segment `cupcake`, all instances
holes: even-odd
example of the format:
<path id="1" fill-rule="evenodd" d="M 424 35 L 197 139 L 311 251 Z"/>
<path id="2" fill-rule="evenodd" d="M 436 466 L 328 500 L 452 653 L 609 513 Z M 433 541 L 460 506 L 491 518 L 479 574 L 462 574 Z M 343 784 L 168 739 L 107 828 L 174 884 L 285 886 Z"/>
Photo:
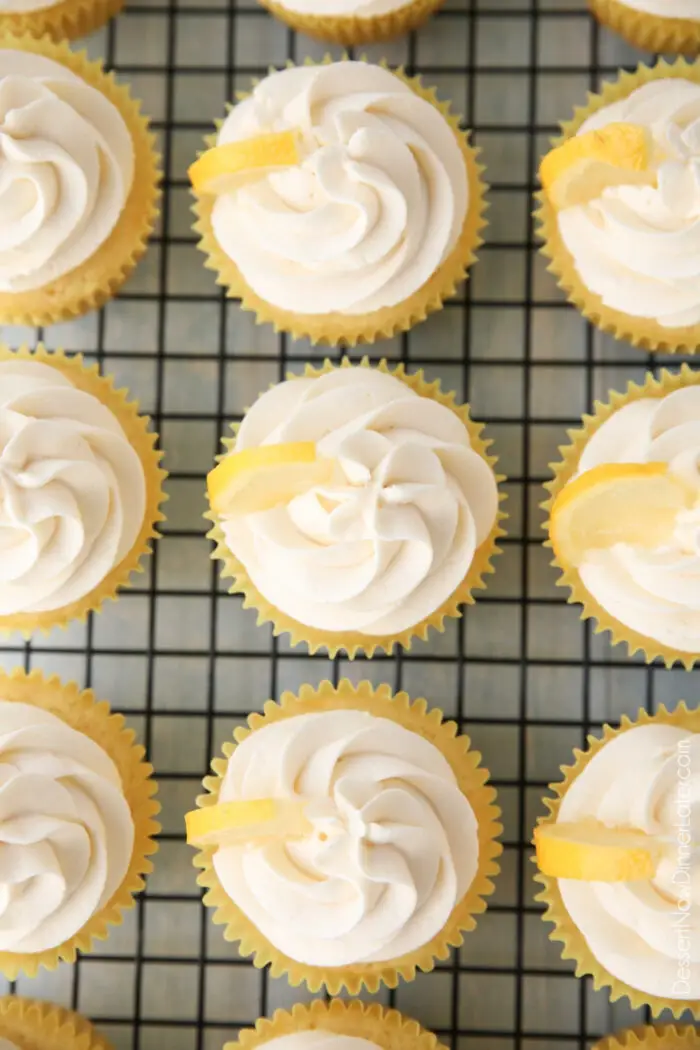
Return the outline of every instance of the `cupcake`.
<path id="1" fill-rule="evenodd" d="M 306 1004 L 295 1004 L 290 1012 L 277 1010 L 271 1019 L 264 1018 L 257 1020 L 255 1028 L 240 1029 L 236 1042 L 227 1043 L 223 1050 L 322 1050 L 395 1050 L 400 1047 L 404 1050 L 446 1050 L 433 1034 L 425 1030 L 415 1021 L 404 1017 L 395 1009 L 386 1009 L 377 1004 L 366 1004 L 356 1000 L 347 1003 L 340 1000 L 325 1002 L 317 1000 Z"/>
<path id="2" fill-rule="evenodd" d="M 3 129 L 4 210 L 0 246 L 0 324 L 42 326 L 70 319 L 102 305 L 117 292 L 144 252 L 155 221 L 159 173 L 153 138 L 136 100 L 96 63 L 45 37 L 15 36 L 7 31 L 0 36 L 0 117 Z"/>
<path id="3" fill-rule="evenodd" d="M 327 344 L 370 343 L 408 329 L 439 308 L 465 277 L 483 228 L 484 190 L 475 154 L 455 115 L 416 79 L 360 60 L 285 68 L 260 81 L 249 96 L 232 108 L 189 172 L 195 195 L 201 248 L 228 294 L 277 330 Z"/>
<path id="4" fill-rule="evenodd" d="M 696 0 L 589 0 L 590 10 L 599 22 L 621 35 L 628 43 L 639 49 L 654 52 L 697 54 L 700 49 L 700 6 Z"/>
<path id="5" fill-rule="evenodd" d="M 592 1050 L 696 1050 L 700 1042 L 700 1033 L 694 1025 L 654 1024 L 652 1025 L 641 1025 L 623 1030 L 615 1035 L 608 1036 L 596 1043 Z"/>
<path id="6" fill-rule="evenodd" d="M 86 1018 L 74 1012 L 52 1004 L 8 995 L 0 999 L 0 1045 L 3 1050 L 111 1050 L 109 1043 L 94 1028 Z"/>
<path id="7" fill-rule="evenodd" d="M 600 95 L 590 95 L 587 106 L 576 110 L 573 120 L 562 125 L 563 135 L 542 162 L 538 217 L 550 271 L 582 314 L 602 330 L 650 350 L 694 352 L 700 343 L 700 242 L 696 220 L 700 198 L 694 175 L 700 156 L 700 66 L 680 60 L 671 65 L 662 61 L 652 68 L 640 66 L 634 74 L 622 73 L 615 83 L 604 85 Z"/>
<path id="8" fill-rule="evenodd" d="M 260 396 L 244 418 L 223 459 L 208 478 L 215 555 L 223 560 L 223 576 L 233 578 L 232 592 L 243 592 L 246 606 L 257 609 L 259 622 L 272 622 L 275 634 L 289 633 L 293 645 L 305 643 L 313 653 L 323 647 L 333 656 L 342 648 L 352 657 L 358 652 L 391 651 L 395 643 L 409 648 L 413 637 L 425 639 L 431 626 L 443 631 L 445 618 L 461 616 L 461 606 L 473 601 L 472 590 L 481 587 L 502 530 L 495 461 L 467 409 L 422 376 L 386 367 L 352 366 L 346 359 L 340 367 L 307 368 L 304 377 L 291 377 Z"/>
<path id="9" fill-rule="evenodd" d="M 700 481 L 696 460 L 700 451 L 700 374 L 685 366 L 676 374 L 662 370 L 658 379 L 649 373 L 643 385 L 630 383 L 625 394 L 611 393 L 609 403 L 595 403 L 593 415 L 584 417 L 582 429 L 570 431 L 571 444 L 560 449 L 561 461 L 553 466 L 554 480 L 545 485 L 551 495 L 543 506 L 548 512 L 549 546 L 554 547 L 554 565 L 563 571 L 558 585 L 570 588 L 570 602 L 581 602 L 583 618 L 595 617 L 598 631 L 609 631 L 613 644 L 626 642 L 631 655 L 641 650 L 649 663 L 660 656 L 669 667 L 676 661 L 690 669 L 700 656 L 700 557 L 698 553 L 698 500 Z"/>
<path id="10" fill-rule="evenodd" d="M 215 909 L 214 922 L 225 926 L 224 935 L 259 967 L 270 964 L 272 977 L 285 974 L 292 986 L 305 982 L 311 990 L 376 992 L 382 982 L 390 988 L 447 958 L 486 907 L 501 848 L 495 838 L 501 831 L 494 790 L 486 785 L 488 774 L 466 736 L 458 736 L 455 723 L 443 723 L 441 713 L 382 686 L 375 690 L 368 681 L 356 687 L 345 679 L 336 688 L 328 682 L 302 688 L 298 697 L 288 693 L 249 718 L 250 730 L 236 730 L 237 746 L 224 745 L 225 759 L 215 759 L 197 810 L 187 816 L 188 842 L 204 846 L 194 863 L 204 870 L 197 881 L 208 890 L 203 902 Z"/>
<path id="11" fill-rule="evenodd" d="M 5 34 L 29 35 L 35 38 L 46 36 L 57 42 L 83 37 L 98 29 L 122 9 L 124 0 L 5 0 L 0 6 L 0 30 Z"/>
<path id="12" fill-rule="evenodd" d="M 322 41 L 348 46 L 373 43 L 404 35 L 418 28 L 441 6 L 444 0 L 327 0 L 322 10 L 311 0 L 259 0 L 274 15 L 292 28 Z"/>
<path id="13" fill-rule="evenodd" d="M 160 808 L 152 798 L 157 788 L 151 778 L 152 769 L 121 715 L 112 715 L 107 704 L 96 702 L 91 691 L 80 691 L 74 683 L 64 686 L 56 677 L 45 679 L 39 670 L 28 674 L 18 669 L 10 675 L 0 672 L 0 767 L 2 775 L 0 838 L 3 860 L 0 882 L 0 972 L 13 981 L 20 972 L 35 977 L 40 967 L 54 969 L 60 961 L 74 962 L 78 951 L 89 952 L 95 939 L 106 939 L 109 926 L 118 925 L 153 866 L 148 858 L 157 848 L 153 837 L 159 829 L 153 818 Z"/>
<path id="14" fill-rule="evenodd" d="M 159 467 L 161 453 L 155 450 L 156 435 L 148 431 L 149 421 L 111 380 L 100 376 L 96 365 L 86 366 L 80 356 L 68 357 L 61 351 L 49 352 L 40 345 L 36 350 L 0 348 L 0 460 L 4 497 L 0 513 L 3 541 L 0 547 L 0 631 L 47 631 L 75 619 L 82 620 L 128 582 L 156 534 L 154 526 L 162 517 L 158 508 L 164 497 L 162 485 L 165 474 Z"/>
<path id="15" fill-rule="evenodd" d="M 563 942 L 562 958 L 576 961 L 576 976 L 592 975 L 594 989 L 608 988 L 612 1002 L 626 996 L 634 1009 L 647 1005 L 655 1016 L 667 1008 L 676 1017 L 688 1008 L 697 1016 L 700 1009 L 700 863 L 694 843 L 697 838 L 698 802 L 700 795 L 700 712 L 681 703 L 672 713 L 661 707 L 654 717 L 642 710 L 634 722 L 625 716 L 618 730 L 605 726 L 601 740 L 590 736 L 587 752 L 574 752 L 574 765 L 562 768 L 565 780 L 550 787 L 557 797 L 545 800 L 550 813 L 536 827 L 537 862 L 541 870 L 536 879 L 545 887 L 537 899 L 547 905 L 543 918 L 555 926 L 550 938 Z"/>

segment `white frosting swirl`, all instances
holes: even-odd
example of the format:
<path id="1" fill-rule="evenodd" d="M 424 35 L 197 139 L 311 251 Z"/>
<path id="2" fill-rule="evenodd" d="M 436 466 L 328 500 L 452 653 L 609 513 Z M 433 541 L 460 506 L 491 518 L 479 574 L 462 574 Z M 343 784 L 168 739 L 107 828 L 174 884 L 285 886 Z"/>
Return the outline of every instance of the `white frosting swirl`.
<path id="1" fill-rule="evenodd" d="M 44 287 L 87 261 L 110 235 L 119 218 L 131 188 L 134 169 L 134 153 L 130 133 L 119 111 L 106 97 L 60 63 L 27 51 L 0 50 L 0 291 L 16 293 Z"/>
<path id="2" fill-rule="evenodd" d="M 91 592 L 130 551 L 139 533 L 145 513 L 146 488 L 143 467 L 114 414 L 93 395 L 76 389 L 68 378 L 56 369 L 38 361 L 15 359 L 0 362 L 0 615 L 53 610 L 70 604 Z"/>
<path id="3" fill-rule="evenodd" d="M 240 559 L 258 590 L 276 607 L 302 624 L 330 631 L 359 631 L 367 635 L 396 634 L 416 624 L 439 608 L 464 579 L 476 551 L 490 533 L 497 515 L 498 495 L 494 472 L 470 444 L 469 433 L 455 413 L 430 398 L 419 396 L 400 380 L 373 368 L 341 368 L 316 378 L 286 380 L 261 396 L 245 416 L 238 433 L 236 448 L 305 440 L 316 441 L 319 455 L 339 460 L 334 482 L 317 488 L 267 512 L 230 517 L 222 522 L 229 550 Z"/>
<path id="4" fill-rule="evenodd" d="M 407 6 L 413 0 L 278 0 L 281 6 L 290 11 L 321 17 L 360 18 L 372 18 L 384 15 Z"/>
<path id="5" fill-rule="evenodd" d="M 607 549 L 588 552 L 579 569 L 579 575 L 586 589 L 610 615 L 634 631 L 678 651 L 700 652 L 700 506 L 679 514 L 677 526 L 668 544 L 658 549 L 643 549 L 623 542 Z M 689 386 L 661 398 L 645 398 L 630 402 L 612 414 L 593 435 L 585 447 L 579 462 L 579 473 L 605 463 L 663 462 L 697 488 L 700 498 L 700 386 Z"/>
<path id="6" fill-rule="evenodd" d="M 304 1029 L 268 1040 L 258 1046 L 267 1050 L 382 1050 L 377 1044 L 364 1038 L 317 1029 Z M 0 1050 L 4 1049 L 0 1040 Z"/>
<path id="7" fill-rule="evenodd" d="M 479 862 L 476 816 L 443 755 L 433 743 L 393 722 L 355 709 L 294 716 L 253 732 L 233 752 L 221 788 L 220 801 L 248 798 L 303 796 L 312 801 L 313 834 L 301 840 L 218 849 L 213 862 L 223 889 L 272 944 L 293 959 L 308 965 L 333 966 L 394 959 L 425 944 L 440 931 L 474 879 Z"/>
<path id="8" fill-rule="evenodd" d="M 700 0 L 622 0 L 623 5 L 634 10 L 664 18 L 682 19 L 696 21 L 700 21 Z"/>
<path id="9" fill-rule="evenodd" d="M 468 188 L 465 164 L 456 136 L 439 111 L 388 70 L 361 61 L 285 69 L 262 80 L 249 98 L 235 106 L 219 131 L 218 144 L 297 127 L 303 135 L 300 166 L 262 172 L 216 198 L 212 214 L 213 231 L 224 252 L 234 261 L 249 286 L 264 300 L 299 314 L 366 313 L 404 301 L 425 284 L 455 246 L 467 212 Z"/>
<path id="10" fill-rule="evenodd" d="M 700 736 L 670 725 L 652 724 L 626 730 L 606 744 L 582 770 L 565 793 L 557 819 L 563 823 L 592 817 L 612 827 L 632 827 L 666 839 L 668 844 L 654 879 L 624 883 L 606 883 L 559 879 L 559 886 L 565 907 L 598 961 L 617 979 L 644 993 L 671 999 L 696 999 L 700 997 L 700 858 L 696 847 L 700 837 Z M 683 834 L 687 834 L 695 847 L 684 845 Z"/>
<path id="11" fill-rule="evenodd" d="M 624 122 L 648 127 L 661 160 L 654 160 L 656 185 L 625 185 L 606 188 L 602 196 L 584 205 L 567 208 L 558 213 L 559 230 L 583 283 L 609 307 L 631 316 L 652 318 L 666 328 L 700 324 L 700 85 L 681 78 L 656 79 L 633 91 L 627 98 L 600 109 L 583 123 L 578 134 L 605 127 L 609 123 Z"/>
<path id="12" fill-rule="evenodd" d="M 0 700 L 0 952 L 37 953 L 56 947 L 74 936 L 114 895 L 129 868 L 134 842 L 134 825 L 117 768 L 104 750 L 87 736 L 69 727 L 59 717 L 31 705 Z"/>
<path id="13" fill-rule="evenodd" d="M 0 14 L 23 14 L 46 9 L 56 6 L 61 0 L 0 0 Z M 0 1050 L 4 1050 L 1 1041 L 0 1043 Z"/>

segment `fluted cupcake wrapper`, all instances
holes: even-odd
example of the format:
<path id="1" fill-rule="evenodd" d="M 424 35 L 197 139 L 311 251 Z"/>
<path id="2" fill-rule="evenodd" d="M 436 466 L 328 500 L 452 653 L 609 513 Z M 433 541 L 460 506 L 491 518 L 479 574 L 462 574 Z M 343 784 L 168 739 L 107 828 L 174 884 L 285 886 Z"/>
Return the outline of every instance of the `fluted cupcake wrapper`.
<path id="1" fill-rule="evenodd" d="M 583 450 L 593 435 L 611 415 L 625 405 L 641 398 L 662 397 L 682 387 L 700 384 L 700 373 L 684 364 L 678 372 L 660 371 L 658 378 L 649 372 L 642 386 L 630 381 L 624 393 L 611 391 L 609 402 L 595 401 L 593 415 L 587 414 L 582 417 L 583 428 L 566 431 L 571 443 L 559 448 L 561 460 L 549 465 L 555 477 L 544 485 L 550 497 L 540 505 L 549 515 L 556 498 L 567 483 L 576 475 Z M 568 603 L 582 605 L 581 620 L 592 618 L 596 621 L 595 633 L 610 632 L 612 645 L 626 643 L 630 656 L 641 651 L 649 664 L 659 657 L 669 668 L 678 662 L 690 671 L 700 655 L 669 648 L 657 640 L 635 632 L 607 612 L 586 589 L 576 568 L 564 568 L 555 555 L 550 564 L 562 573 L 556 582 L 557 586 L 569 588 Z M 542 527 L 549 533 L 550 523 L 549 516 Z M 549 537 L 543 545 L 551 549 L 552 545 Z"/>
<path id="2" fill-rule="evenodd" d="M 423 87 L 420 77 L 408 77 L 402 69 L 391 70 L 420 97 L 435 107 L 452 129 L 463 156 L 468 176 L 469 196 L 468 208 L 457 244 L 448 257 L 425 284 L 412 295 L 396 305 L 362 315 L 331 313 L 319 315 L 299 314 L 281 309 L 257 296 L 247 284 L 235 263 L 223 251 L 213 233 L 211 218 L 214 201 L 209 195 L 196 198 L 193 210 L 197 218 L 194 229 L 200 236 L 199 247 L 207 257 L 205 266 L 217 272 L 217 283 L 227 289 L 228 296 L 240 298 L 242 308 L 255 313 L 257 323 L 272 323 L 276 332 L 289 332 L 294 339 L 308 338 L 313 343 L 353 346 L 390 338 L 399 332 L 408 330 L 442 307 L 444 300 L 454 295 L 476 257 L 475 252 L 483 242 L 481 232 L 487 224 L 484 215 L 487 205 L 485 197 L 487 187 L 481 178 L 485 169 L 478 162 L 479 151 L 470 145 L 470 133 L 462 130 L 458 117 L 450 112 L 450 104 L 438 100 L 435 89 Z M 205 138 L 206 149 L 216 144 L 216 135 Z M 307 59 L 306 65 L 319 65 Z M 323 64 L 333 61 L 328 56 Z"/>
<path id="3" fill-rule="evenodd" d="M 442 6 L 445 0 L 413 0 L 399 8 L 379 15 L 361 17 L 353 15 L 337 16 L 312 14 L 295 11 L 274 0 L 260 0 L 261 4 L 280 20 L 296 30 L 322 41 L 347 46 L 353 46 L 379 42 L 405 35 L 418 28 L 436 11 Z"/>
<path id="4" fill-rule="evenodd" d="M 240 1030 L 236 1042 L 227 1043 L 223 1050 L 254 1050 L 271 1040 L 297 1032 L 316 1030 L 367 1040 L 386 1050 L 446 1050 L 434 1034 L 424 1029 L 415 1021 L 404 1016 L 395 1009 L 388 1009 L 376 1004 L 367 1004 L 357 1000 L 346 1002 L 337 999 L 329 1002 L 317 1000 L 307 1004 L 296 1003 L 290 1011 L 276 1010 L 272 1018 L 260 1018 L 253 1027 Z"/>
<path id="5" fill-rule="evenodd" d="M 107 702 L 97 701 L 92 690 L 80 690 L 74 682 L 63 685 L 56 675 L 47 678 L 37 669 L 28 674 L 18 667 L 11 673 L 0 672 L 0 699 L 34 706 L 49 712 L 102 747 L 115 764 L 121 777 L 123 793 L 131 811 L 135 832 L 131 861 L 121 884 L 108 902 L 71 938 L 54 948 L 35 953 L 0 952 L 0 974 L 13 981 L 21 972 L 33 978 L 41 967 L 52 971 L 61 962 L 74 962 L 78 952 L 88 953 L 94 941 L 107 939 L 109 927 L 121 924 L 124 911 L 134 906 L 133 896 L 144 887 L 144 876 L 153 870 L 149 857 L 158 850 L 154 837 L 160 829 L 154 818 L 161 806 L 153 799 L 158 787 L 152 778 L 153 768 L 145 759 L 145 748 L 135 743 L 135 732 L 125 727 L 125 718 L 119 714 L 113 714 Z"/>
<path id="6" fill-rule="evenodd" d="M 91 1023 L 82 1015 L 50 1003 L 10 995 L 0 998 L 0 1039 L 6 1039 L 24 1050 L 112 1050 L 108 1041 L 98 1033 Z"/>
<path id="7" fill-rule="evenodd" d="M 36 38 L 46 36 L 58 43 L 67 40 L 73 40 L 86 36 L 99 28 L 122 9 L 125 0 L 61 0 L 51 6 L 32 11 L 20 12 L 3 12 L 0 18 L 3 33 L 9 33 L 20 36 L 26 34 Z"/>
<path id="8" fill-rule="evenodd" d="M 111 411 L 122 427 L 130 444 L 139 457 L 144 473 L 146 489 L 146 506 L 141 529 L 129 552 L 92 591 L 71 604 L 47 611 L 0 615 L 0 634 L 19 630 L 27 638 L 36 629 L 46 633 L 55 627 L 65 627 L 73 620 L 84 621 L 90 611 L 99 611 L 104 601 L 116 598 L 119 589 L 130 586 L 132 573 L 144 571 L 141 562 L 143 556 L 151 553 L 153 540 L 159 536 L 155 525 L 165 519 L 159 508 L 167 498 L 162 486 L 167 475 L 160 465 L 163 453 L 156 448 L 158 435 L 149 429 L 150 418 L 140 414 L 138 402 L 129 400 L 127 390 L 116 388 L 112 377 L 101 377 L 97 364 L 87 365 L 81 354 L 68 356 L 61 350 L 49 351 L 41 343 L 34 349 L 23 346 L 15 350 L 0 344 L 0 361 L 19 359 L 39 362 L 54 368 L 70 379 L 76 388 L 94 396 Z"/>
<path id="9" fill-rule="evenodd" d="M 588 0 L 590 10 L 597 20 L 619 34 L 633 46 L 643 50 L 659 53 L 697 54 L 700 49 L 700 20 L 663 17 L 646 12 L 635 10 L 619 0 Z"/>
<path id="10" fill-rule="evenodd" d="M 359 653 L 371 657 L 377 652 L 391 652 L 396 644 L 408 650 L 414 639 L 425 640 L 431 628 L 444 632 L 446 619 L 462 617 L 462 606 L 474 603 L 473 591 L 485 588 L 484 577 L 494 572 L 491 559 L 500 552 L 497 540 L 505 534 L 503 524 L 508 515 L 500 509 L 490 534 L 477 550 L 463 580 L 450 597 L 433 613 L 408 629 L 396 635 L 376 636 L 353 632 L 330 632 L 309 627 L 290 617 L 269 602 L 254 585 L 242 563 L 228 549 L 220 518 L 211 510 L 204 516 L 214 524 L 207 536 L 216 544 L 211 557 L 223 561 L 222 578 L 233 578 L 230 593 L 242 593 L 244 597 L 243 607 L 255 609 L 258 614 L 258 624 L 272 623 L 274 635 L 288 633 L 292 645 L 306 644 L 311 654 L 324 649 L 332 657 L 342 650 L 352 659 Z M 442 393 L 439 381 L 428 382 L 421 371 L 407 374 L 403 364 L 391 368 L 384 359 L 375 367 L 365 357 L 359 367 L 373 367 L 400 380 L 421 396 L 431 398 L 454 412 L 466 427 L 474 450 L 494 469 L 498 459 L 488 453 L 492 442 L 483 438 L 484 424 L 476 423 L 471 419 L 468 406 L 458 404 L 454 393 Z M 356 367 L 345 357 L 338 366 L 327 360 L 320 366 L 306 365 L 303 376 L 314 378 L 332 371 L 336 368 Z M 229 452 L 234 448 L 237 425 L 232 423 L 233 438 L 224 438 L 223 442 Z M 502 483 L 506 479 L 501 475 L 496 475 L 497 482 Z M 499 494 L 501 503 L 506 497 L 502 490 Z M 287 379 L 299 378 L 290 374 Z"/>
<path id="11" fill-rule="evenodd" d="M 587 319 L 601 330 L 642 349 L 672 353 L 695 353 L 700 345 L 700 325 L 671 328 L 662 326 L 654 318 L 634 317 L 609 307 L 584 284 L 575 267 L 573 258 L 565 246 L 560 235 L 557 214 L 545 193 L 541 191 L 535 194 L 536 205 L 534 216 L 538 224 L 538 235 L 543 242 L 540 250 L 550 261 L 547 268 L 569 299 Z M 635 89 L 653 80 L 665 78 L 681 78 L 700 83 L 700 63 L 690 63 L 680 58 L 673 63 L 660 60 L 653 68 L 641 64 L 634 73 L 623 71 L 615 82 L 603 84 L 599 94 L 588 93 L 587 105 L 576 108 L 572 119 L 561 123 L 562 134 L 552 140 L 551 146 L 555 147 L 574 136 L 585 120 L 599 109 L 625 98 Z"/>
<path id="12" fill-rule="evenodd" d="M 393 694 L 388 686 L 374 687 L 366 680 L 356 686 L 343 679 L 336 688 L 327 680 L 317 687 L 302 686 L 298 696 L 288 692 L 283 694 L 279 703 L 266 702 L 263 715 L 255 713 L 248 718 L 249 729 L 238 728 L 233 735 L 239 744 L 251 733 L 278 721 L 303 714 L 339 710 L 360 710 L 395 722 L 427 739 L 439 749 L 452 768 L 460 788 L 472 805 L 478 824 L 479 852 L 478 869 L 471 886 L 455 907 L 445 927 L 421 948 L 394 960 L 335 967 L 308 966 L 291 959 L 269 942 L 225 892 L 213 867 L 214 848 L 205 848 L 194 859 L 195 866 L 203 869 L 197 880 L 207 890 L 203 902 L 214 910 L 213 922 L 225 926 L 224 939 L 239 942 L 240 955 L 251 956 L 258 969 L 270 964 L 272 977 L 284 975 L 294 987 L 304 982 L 314 992 L 324 987 L 334 996 L 344 989 L 355 995 L 364 988 L 375 993 L 382 984 L 395 988 L 399 979 L 412 980 L 417 970 L 431 971 L 437 962 L 448 959 L 451 949 L 463 945 L 463 934 L 474 928 L 477 916 L 487 909 L 486 899 L 494 890 L 493 879 L 500 869 L 496 859 L 503 850 L 497 839 L 502 830 L 495 789 L 487 785 L 488 772 L 481 764 L 481 755 L 471 748 L 469 737 L 459 734 L 455 722 L 444 722 L 441 710 L 429 709 L 425 700 L 410 701 L 406 693 Z M 212 761 L 213 776 L 204 778 L 206 793 L 196 800 L 200 807 L 215 805 L 234 745 L 228 742 L 223 748 L 225 758 Z"/>
<path id="13" fill-rule="evenodd" d="M 37 53 L 65 66 L 106 97 L 119 111 L 130 133 L 134 150 L 134 178 L 125 206 L 112 232 L 92 256 L 79 266 L 43 287 L 21 292 L 0 292 L 0 324 L 43 326 L 71 319 L 98 308 L 113 297 L 126 280 L 145 251 L 158 214 L 160 171 L 154 136 L 149 129 L 148 120 L 141 114 L 141 103 L 131 97 L 128 88 L 117 84 L 113 73 L 105 73 L 102 62 L 89 61 L 85 52 L 74 53 L 65 42 L 56 43 L 46 36 L 38 39 L 28 33 L 17 35 L 1 30 L 0 48 Z M 91 7 L 92 0 L 86 0 L 86 11 Z"/>
<path id="14" fill-rule="evenodd" d="M 700 1032 L 694 1025 L 654 1024 L 634 1026 L 604 1038 L 594 1045 L 593 1050 L 695 1050 L 700 1044 Z"/>
<path id="15" fill-rule="evenodd" d="M 571 919 L 562 899 L 557 879 L 538 873 L 533 878 L 544 887 L 534 899 L 545 904 L 546 908 L 542 916 L 543 920 L 554 925 L 549 939 L 563 943 L 562 959 L 573 960 L 576 965 L 575 973 L 577 977 L 591 976 L 594 990 L 607 989 L 611 1002 L 627 997 L 633 1009 L 648 1005 L 655 1016 L 666 1008 L 678 1017 L 688 1008 L 697 1016 L 700 1012 L 700 1000 L 678 1000 L 649 995 L 617 979 L 594 956 L 581 932 Z M 548 816 L 538 819 L 538 825 L 555 823 L 562 800 L 573 783 L 593 758 L 608 743 L 620 734 L 638 726 L 659 723 L 679 726 L 691 732 L 700 732 L 700 709 L 690 710 L 682 701 L 673 711 L 668 711 L 662 704 L 653 716 L 642 708 L 634 721 L 624 714 L 617 729 L 604 724 L 602 737 L 588 736 L 587 750 L 573 749 L 574 765 L 561 767 L 563 780 L 548 786 L 556 797 L 543 800 L 549 812 Z"/>

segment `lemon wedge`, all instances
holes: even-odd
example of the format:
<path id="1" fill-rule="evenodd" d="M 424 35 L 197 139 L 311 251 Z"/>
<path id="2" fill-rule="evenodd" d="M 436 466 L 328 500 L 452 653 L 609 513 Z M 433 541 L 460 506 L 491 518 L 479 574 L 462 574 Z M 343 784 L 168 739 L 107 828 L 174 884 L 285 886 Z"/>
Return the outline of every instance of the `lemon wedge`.
<path id="1" fill-rule="evenodd" d="M 186 813 L 185 818 L 187 843 L 194 846 L 229 846 L 260 842 L 271 839 L 286 839 L 302 837 L 314 830 L 305 815 L 305 801 L 300 799 L 269 799 L 239 800 L 221 803 Z"/>
<path id="2" fill-rule="evenodd" d="M 216 513 L 229 516 L 263 511 L 288 502 L 312 488 L 330 482 L 335 468 L 335 460 L 318 458 L 315 442 L 294 442 L 260 446 L 228 454 L 207 476 L 207 487 L 210 504 Z"/>
<path id="3" fill-rule="evenodd" d="M 656 171 L 651 165 L 654 148 L 653 139 L 648 129 L 631 123 L 613 123 L 601 129 L 574 136 L 545 155 L 541 162 L 539 172 L 542 185 L 551 203 L 557 210 L 586 203 L 600 196 L 607 187 L 624 184 L 654 184 Z"/>
<path id="4" fill-rule="evenodd" d="M 624 828 L 611 828 L 592 819 L 591 821 L 541 824 L 535 828 L 534 841 L 538 868 L 545 875 L 582 881 L 625 882 L 653 878 L 661 855 L 661 848 L 656 839 L 639 830 Z"/>
<path id="5" fill-rule="evenodd" d="M 299 164 L 299 134 L 295 129 L 281 132 L 271 133 L 216 146 L 204 152 L 188 169 L 188 175 L 193 189 L 200 194 L 214 194 L 223 192 L 253 173 L 258 175 L 262 169 L 292 166 Z"/>
<path id="6" fill-rule="evenodd" d="M 565 568 L 579 566 L 587 552 L 596 549 L 605 549 L 622 542 L 648 549 L 662 545 L 672 533 L 678 513 L 692 504 L 694 495 L 688 486 L 663 463 L 641 463 L 637 464 L 605 464 L 588 470 L 568 483 L 557 496 L 552 507 L 550 521 L 550 537 L 558 561 Z"/>

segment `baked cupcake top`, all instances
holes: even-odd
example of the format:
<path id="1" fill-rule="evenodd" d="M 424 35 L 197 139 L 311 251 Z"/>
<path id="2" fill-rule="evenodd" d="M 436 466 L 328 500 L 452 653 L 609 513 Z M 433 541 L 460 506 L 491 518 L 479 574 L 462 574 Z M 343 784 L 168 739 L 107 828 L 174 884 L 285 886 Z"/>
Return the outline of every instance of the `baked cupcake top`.
<path id="1" fill-rule="evenodd" d="M 143 522 L 146 504 L 146 487 L 143 465 L 114 414 L 93 395 L 77 389 L 64 373 L 42 362 L 19 359 L 0 361 L 0 481 L 3 497 L 0 506 L 0 616 L 54 610 L 67 606 L 88 594 L 120 563 L 135 543 Z"/>
<path id="2" fill-rule="evenodd" d="M 105 751 L 89 737 L 73 729 L 52 713 L 31 705 L 0 699 L 0 845 L 4 862 L 0 876 L 0 952 L 32 954 L 55 948 L 71 938 L 109 901 L 122 882 L 129 867 L 134 845 L 134 825 L 117 768 Z"/>
<path id="3" fill-rule="evenodd" d="M 700 151 L 700 84 L 675 77 L 655 79 L 632 91 L 629 97 L 598 109 L 578 128 L 577 137 L 608 127 L 613 150 L 621 126 L 643 129 L 643 160 L 635 157 L 611 169 L 611 184 L 585 202 L 562 208 L 557 214 L 559 232 L 583 283 L 608 307 L 634 317 L 650 318 L 666 329 L 700 324 Z M 671 13 L 666 0 L 661 0 L 665 13 Z"/>
<path id="4" fill-rule="evenodd" d="M 458 240 L 469 205 L 467 171 L 457 137 L 439 110 L 415 94 L 407 83 L 386 69 L 364 62 L 348 61 L 316 66 L 302 66 L 273 73 L 258 83 L 250 97 L 234 106 L 218 132 L 217 145 L 252 140 L 265 134 L 294 130 L 297 137 L 296 162 L 278 167 L 260 167 L 239 179 L 224 180 L 214 202 L 211 220 L 215 237 L 251 289 L 266 302 L 297 314 L 365 314 L 408 300 L 438 269 Z"/>
<path id="5" fill-rule="evenodd" d="M 291 717 L 258 729 L 239 744 L 229 760 L 219 795 L 220 803 L 241 799 L 303 797 L 309 801 L 305 811 L 313 829 L 301 839 L 217 848 L 213 861 L 222 888 L 269 942 L 292 959 L 311 966 L 335 966 L 391 960 L 419 948 L 437 935 L 476 876 L 479 854 L 477 823 L 472 806 L 460 789 L 449 762 L 432 742 L 394 722 L 359 710 L 338 710 Z"/>
<path id="6" fill-rule="evenodd" d="M 237 434 L 235 452 L 260 446 L 302 441 L 315 442 L 319 456 L 335 461 L 333 477 L 288 501 L 258 513 L 223 512 L 219 518 L 229 550 L 242 563 L 256 588 L 273 606 L 305 626 L 331 631 L 359 632 L 368 636 L 396 635 L 429 617 L 450 597 L 466 575 L 476 551 L 490 534 L 497 516 L 498 494 L 494 471 L 474 449 L 463 421 L 445 405 L 414 392 L 404 381 L 377 369 L 350 366 L 316 377 L 305 377 L 282 382 L 261 396 L 246 415 Z"/>
<path id="7" fill-rule="evenodd" d="M 0 182 L 0 292 L 18 293 L 42 288 L 83 264 L 105 242 L 117 223 L 130 191 L 134 173 L 134 149 L 126 122 L 111 101 L 62 64 L 32 52 L 0 49 L 0 116 L 2 175 Z M 9 9 L 25 11 L 33 9 L 23 0 Z"/>
<path id="8" fill-rule="evenodd" d="M 610 827 L 635 828 L 667 842 L 653 879 L 630 882 L 598 882 L 561 878 L 558 883 L 565 907 L 598 961 L 616 978 L 642 993 L 669 999 L 697 999 L 700 995 L 700 952 L 697 934 L 700 929 L 700 859 L 694 846 L 698 836 L 700 785 L 700 735 L 673 725 L 658 723 L 633 727 L 613 737 L 584 766 L 564 793 L 556 821 L 575 822 L 592 818 Z M 681 974 L 680 952 L 690 955 Z M 679 833 L 685 829 L 690 847 L 684 847 Z"/>
<path id="9" fill-rule="evenodd" d="M 587 550 L 577 568 L 584 587 L 607 613 L 630 629 L 675 651 L 694 653 L 700 652 L 700 551 L 698 547 L 700 512 L 693 504 L 700 492 L 700 474 L 697 463 L 700 452 L 700 386 L 687 386 L 660 397 L 645 397 L 631 401 L 612 413 L 589 439 L 580 458 L 576 478 L 604 464 L 665 464 L 669 473 L 688 484 L 688 503 L 677 511 L 674 526 L 659 545 L 650 547 L 628 542 L 619 542 L 605 548 Z M 564 489 L 563 494 L 577 479 L 572 479 Z"/>

